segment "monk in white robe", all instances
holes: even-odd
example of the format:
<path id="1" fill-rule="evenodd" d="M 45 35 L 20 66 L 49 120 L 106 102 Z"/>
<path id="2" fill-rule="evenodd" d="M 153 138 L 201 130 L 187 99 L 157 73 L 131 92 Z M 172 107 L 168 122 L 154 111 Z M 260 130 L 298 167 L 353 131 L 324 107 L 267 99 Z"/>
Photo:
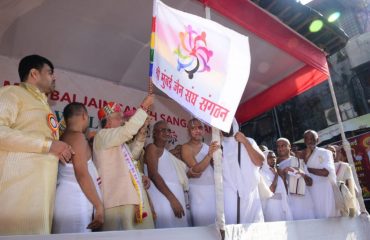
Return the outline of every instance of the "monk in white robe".
<path id="1" fill-rule="evenodd" d="M 204 226 L 214 224 L 216 216 L 215 189 L 213 169 L 211 164 L 213 152 L 215 152 L 219 147 L 216 142 L 212 143 L 210 147 L 202 141 L 204 134 L 204 125 L 196 118 L 189 120 L 188 125 L 188 132 L 190 137 L 190 141 L 182 145 L 182 159 L 186 164 L 189 169 L 187 175 L 189 178 L 189 192 L 191 217 L 193 226 Z"/>
<path id="2" fill-rule="evenodd" d="M 278 156 L 278 170 L 283 179 L 286 184 L 291 212 L 294 220 L 314 219 L 315 217 L 313 202 L 310 192 L 307 188 L 313 185 L 312 180 L 303 159 L 299 159 L 296 157 L 290 155 L 291 151 L 291 147 L 289 139 L 284 138 L 279 138 L 276 143 Z"/>
<path id="3" fill-rule="evenodd" d="M 287 221 L 292 220 L 292 216 L 288 201 L 288 197 L 284 182 L 279 175 L 276 166 L 276 157 L 274 152 L 269 150 L 264 152 L 266 160 L 260 170 L 263 177 L 265 181 L 270 188 L 271 192 L 274 193 L 272 197 L 266 199 L 262 199 L 262 204 L 263 208 L 264 218 L 266 222 L 275 221 Z"/>
<path id="4" fill-rule="evenodd" d="M 47 102 L 46 93 L 51 93 L 55 87 L 55 79 L 52 62 L 38 55 L 31 55 L 22 59 L 19 65 L 19 74 L 22 82 L 20 86 L 7 86 L 0 89 L 0 213 L 0 235 L 23 234 L 49 234 L 51 230 L 57 176 L 58 158 L 65 162 L 70 160 L 72 151 L 69 145 L 58 140 L 59 136 L 57 120 Z"/>
<path id="5" fill-rule="evenodd" d="M 305 160 L 308 170 L 313 181 L 313 186 L 309 189 L 314 203 L 315 214 L 316 218 L 323 218 L 334 217 L 339 215 L 335 205 L 335 201 L 333 189 L 333 184 L 336 184 L 336 179 L 334 162 L 333 157 L 331 152 L 325 149 L 316 146 L 318 142 L 318 136 L 316 132 L 312 130 L 307 130 L 304 134 L 304 139 L 306 146 L 306 148 L 304 152 Z"/>
<path id="6" fill-rule="evenodd" d="M 57 186 L 52 233 L 70 233 L 89 232 L 92 230 L 97 230 L 102 227 L 104 220 L 104 209 L 98 184 L 99 180 L 98 174 L 92 159 L 92 155 L 90 147 L 85 134 L 89 125 L 89 116 L 86 107 L 81 103 L 74 102 L 67 105 L 63 111 L 63 116 L 66 123 L 66 129 L 61 137 L 61 140 L 71 145 L 75 152 L 72 158 L 72 164 L 69 163 L 64 165 L 60 164 L 58 170 L 58 184 Z"/>
<path id="7" fill-rule="evenodd" d="M 337 183 L 344 183 L 348 189 L 347 196 L 348 201 L 345 202 L 345 205 L 346 209 L 340 209 L 340 212 L 342 216 L 349 216 L 351 217 L 356 216 L 360 214 L 360 209 L 358 201 L 356 197 L 356 187 L 353 176 L 351 168 L 349 164 L 345 162 L 340 161 L 336 156 L 337 156 L 337 148 L 331 145 L 329 145 L 326 149 L 332 152 L 333 154 L 336 175 L 337 179 Z"/>
<path id="8" fill-rule="evenodd" d="M 241 132 L 237 132 L 239 128 L 235 118 L 232 127 L 229 133 L 223 133 L 222 145 L 223 149 L 223 158 L 222 162 L 223 172 L 224 194 L 224 203 L 226 224 L 236 224 L 238 221 L 237 217 L 238 213 L 238 209 L 237 204 L 239 195 L 240 198 L 240 206 L 239 210 L 240 216 L 239 223 L 244 223 L 263 222 L 264 218 L 258 188 L 258 184 L 261 177 L 259 170 L 264 160 L 263 154 L 254 140 L 250 138 L 246 138 Z M 240 165 L 238 162 L 238 143 L 240 143 Z"/>
<path id="9" fill-rule="evenodd" d="M 151 187 L 147 190 L 152 201 L 156 215 L 156 220 L 155 224 L 156 228 L 186 227 L 189 225 L 185 209 L 186 209 L 185 196 L 184 192 L 189 190 L 188 180 L 186 176 L 186 168 L 185 164 L 171 154 L 165 147 L 169 139 L 171 130 L 168 127 L 165 121 L 158 121 L 153 128 L 153 136 L 154 142 L 147 146 L 144 160 L 147 166 L 149 177 L 152 181 Z"/>

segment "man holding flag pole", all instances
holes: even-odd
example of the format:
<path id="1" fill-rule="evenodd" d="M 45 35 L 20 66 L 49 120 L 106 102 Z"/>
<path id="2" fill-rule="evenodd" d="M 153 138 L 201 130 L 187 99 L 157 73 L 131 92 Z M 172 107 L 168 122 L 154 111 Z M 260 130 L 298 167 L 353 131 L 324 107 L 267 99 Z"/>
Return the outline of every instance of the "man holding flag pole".
<path id="1" fill-rule="evenodd" d="M 176 10 L 165 5 L 159 0 L 154 0 L 152 26 L 150 58 L 150 78 L 154 85 L 190 112 L 197 118 L 213 127 L 212 141 L 220 142 L 220 130 L 229 132 L 233 118 L 249 77 L 250 67 L 250 54 L 248 38 L 213 21 Z M 224 230 L 224 214 L 222 182 L 221 149 L 213 153 L 217 213 L 216 224 L 220 230 Z"/>

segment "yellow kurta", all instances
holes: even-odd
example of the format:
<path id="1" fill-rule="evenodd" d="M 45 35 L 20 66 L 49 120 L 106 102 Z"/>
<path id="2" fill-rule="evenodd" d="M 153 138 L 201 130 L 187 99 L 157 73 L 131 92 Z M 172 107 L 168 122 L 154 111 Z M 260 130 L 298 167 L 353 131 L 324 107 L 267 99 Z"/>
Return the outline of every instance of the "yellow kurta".
<path id="1" fill-rule="evenodd" d="M 52 132 L 47 123 L 47 116 L 50 112 L 47 102 L 46 96 L 40 92 L 33 85 L 25 84 L 33 93 L 20 86 L 8 86 L 0 89 L 0 209 L 0 235 L 21 234 L 46 234 L 50 233 L 51 228 L 53 208 L 56 185 L 58 160 L 56 156 L 48 153 L 53 137 Z M 44 100 L 44 104 L 40 99 Z"/>

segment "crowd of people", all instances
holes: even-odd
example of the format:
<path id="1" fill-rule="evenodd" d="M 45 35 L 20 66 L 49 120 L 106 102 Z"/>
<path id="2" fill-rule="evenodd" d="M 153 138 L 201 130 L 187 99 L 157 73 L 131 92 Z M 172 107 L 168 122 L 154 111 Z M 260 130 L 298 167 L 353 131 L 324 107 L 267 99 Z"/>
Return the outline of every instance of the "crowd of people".
<path id="1" fill-rule="evenodd" d="M 203 122 L 194 118 L 189 120 L 187 126 L 190 140 L 167 151 L 171 131 L 165 121 L 155 122 L 152 134 L 153 142 L 144 147 L 150 120 L 148 111 L 154 101 L 153 95 L 146 96 L 135 113 L 124 114 L 119 104 L 111 102 L 98 111 L 101 128 L 95 136 L 91 145 L 86 137 L 89 121 L 89 117 L 86 107 L 81 103 L 74 102 L 67 105 L 62 113 L 67 127 L 60 137 L 56 118 L 48 104 L 46 95 L 55 89 L 54 65 L 46 58 L 32 54 L 22 59 L 19 64 L 20 86 L 7 86 L 0 89 L 0 205 L 2 209 L 0 216 L 0 235 L 26 234 L 73 233 L 79 232 L 200 226 L 214 225 L 216 216 L 216 201 L 213 168 L 213 156 L 218 149 L 222 148 L 222 164 L 225 220 L 226 224 L 249 223 L 268 221 L 283 221 L 359 215 L 356 191 L 350 166 L 338 160 L 335 145 L 325 149 L 318 147 L 318 134 L 312 130 L 307 130 L 304 134 L 305 149 L 294 153 L 287 138 L 279 138 L 276 142 L 277 154 L 244 135 L 234 119 L 230 132 L 222 132 L 221 141 L 207 144 L 203 141 L 205 132 Z"/>

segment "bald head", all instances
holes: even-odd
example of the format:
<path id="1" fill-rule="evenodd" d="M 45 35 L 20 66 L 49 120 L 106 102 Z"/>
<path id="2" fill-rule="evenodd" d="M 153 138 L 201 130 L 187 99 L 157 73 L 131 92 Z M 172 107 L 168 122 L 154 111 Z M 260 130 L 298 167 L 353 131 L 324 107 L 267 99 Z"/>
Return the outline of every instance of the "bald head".
<path id="1" fill-rule="evenodd" d="M 276 145 L 277 149 L 277 153 L 279 157 L 280 158 L 285 159 L 289 157 L 290 155 L 291 148 L 290 141 L 286 138 L 279 138 L 278 140 L 277 138 Z"/>
<path id="2" fill-rule="evenodd" d="M 290 141 L 286 138 L 281 137 L 283 138 L 279 138 L 275 141 L 277 142 L 281 141 L 287 143 L 289 145 L 290 145 Z"/>
<path id="3" fill-rule="evenodd" d="M 306 130 L 304 133 L 304 141 L 307 147 L 312 149 L 315 148 L 318 143 L 318 139 L 319 140 L 317 132 L 313 130 Z"/>

